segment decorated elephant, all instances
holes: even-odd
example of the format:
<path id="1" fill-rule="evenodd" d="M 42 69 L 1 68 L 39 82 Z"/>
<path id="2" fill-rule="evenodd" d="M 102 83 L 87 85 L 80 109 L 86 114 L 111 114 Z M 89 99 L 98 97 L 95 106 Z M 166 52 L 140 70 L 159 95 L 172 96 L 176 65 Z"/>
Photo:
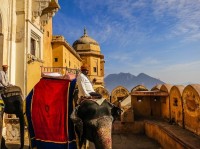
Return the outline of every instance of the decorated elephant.
<path id="1" fill-rule="evenodd" d="M 74 132 L 74 125 L 70 118 L 72 112 L 74 115 L 73 108 L 73 101 L 77 98 L 76 94 L 79 92 L 75 88 L 76 80 L 71 80 L 42 78 L 35 86 L 33 90 L 29 94 L 26 98 L 26 113 L 28 124 L 28 128 L 30 140 L 30 147 L 33 148 L 37 147 L 39 149 L 53 149 L 57 148 L 62 149 L 68 148 L 69 149 L 77 149 L 76 136 Z M 79 146 L 82 146 L 86 139 L 87 139 L 95 143 L 96 149 L 105 149 L 112 148 L 112 144 L 111 133 L 112 123 L 115 118 L 115 116 L 119 116 L 121 110 L 110 103 L 106 100 L 99 99 L 98 101 L 94 102 L 94 100 L 86 100 L 81 103 L 76 109 L 79 120 L 81 119 L 80 123 L 75 125 L 77 129 L 79 136 L 80 141 Z M 82 121 L 83 123 L 82 128 L 80 124 Z"/>
<path id="2" fill-rule="evenodd" d="M 73 96 L 75 81 L 73 81 L 62 79 L 56 79 L 42 78 L 35 86 L 31 91 L 26 98 L 26 104 L 25 115 L 27 119 L 27 126 L 29 134 L 29 144 L 31 149 L 37 148 L 38 149 L 77 149 L 76 141 L 76 137 L 74 131 L 74 126 L 72 121 L 70 120 L 69 115 L 73 109 Z"/>
<path id="3" fill-rule="evenodd" d="M 11 114 L 15 114 L 19 119 L 20 123 L 20 141 L 21 145 L 20 149 L 23 149 L 24 145 L 24 123 L 23 106 L 23 102 L 21 89 L 17 86 L 12 86 L 10 87 L 9 87 L 1 89 L 1 93 L 0 93 L 2 97 L 3 101 L 4 102 L 0 102 L 0 130 L 1 128 L 0 135 L 1 141 L 0 148 L 2 149 L 6 149 L 7 147 L 5 145 L 5 140 L 2 136 L 2 132 L 3 118 L 3 113 Z"/>
<path id="4" fill-rule="evenodd" d="M 76 131 L 78 135 L 79 139 L 79 148 L 83 148 L 82 147 L 86 141 L 86 139 L 94 143 L 96 149 L 112 149 L 112 139 L 111 135 L 112 131 L 112 124 L 115 118 L 120 116 L 121 110 L 121 109 L 108 102 L 107 100 L 100 99 L 98 100 L 83 100 L 83 102 L 77 107 L 76 108 L 72 114 L 71 117 L 74 122 Z"/>

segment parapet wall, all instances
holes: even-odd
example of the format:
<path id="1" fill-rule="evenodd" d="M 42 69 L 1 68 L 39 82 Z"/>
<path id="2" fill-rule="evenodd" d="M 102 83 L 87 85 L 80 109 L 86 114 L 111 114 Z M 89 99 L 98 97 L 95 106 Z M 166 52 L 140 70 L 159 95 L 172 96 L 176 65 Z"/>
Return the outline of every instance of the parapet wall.
<path id="1" fill-rule="evenodd" d="M 115 103 L 117 100 L 120 107 L 124 110 L 121 117 L 121 122 L 134 122 L 141 119 L 161 119 L 171 123 L 172 124 L 176 124 L 183 128 L 184 128 L 200 136 L 200 84 L 192 84 L 185 87 L 181 85 L 175 85 L 173 86 L 168 84 L 164 84 L 157 87 L 153 87 L 151 91 L 144 90 L 145 87 L 138 86 L 131 90 L 129 94 L 132 98 L 121 98 L 117 96 L 113 99 L 111 95 L 111 102 Z M 125 91 L 121 92 L 118 88 L 116 95 L 121 95 Z M 126 108 L 127 105 L 131 107 Z M 126 91 L 126 95 L 128 94 Z M 125 87 L 120 87 L 123 88 Z"/>
<path id="2" fill-rule="evenodd" d="M 146 136 L 147 136 L 159 142 L 164 149 L 196 149 L 200 147 L 200 137 L 194 134 L 187 130 L 182 129 L 181 127 L 177 127 L 176 125 L 171 125 L 165 122 L 153 121 L 145 121 L 144 124 L 144 129 Z"/>

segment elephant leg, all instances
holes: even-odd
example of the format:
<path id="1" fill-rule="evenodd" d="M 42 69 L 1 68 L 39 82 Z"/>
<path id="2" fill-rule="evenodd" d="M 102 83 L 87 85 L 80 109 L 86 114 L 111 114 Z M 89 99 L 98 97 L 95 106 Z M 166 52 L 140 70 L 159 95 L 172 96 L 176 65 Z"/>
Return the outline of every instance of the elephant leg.
<path id="1" fill-rule="evenodd" d="M 89 141 L 85 139 L 81 147 L 79 148 L 82 149 L 89 149 Z"/>
<path id="2" fill-rule="evenodd" d="M 1 142 L 1 149 L 8 149 L 5 144 L 5 140 L 4 137 L 2 137 Z"/>
<path id="3" fill-rule="evenodd" d="M 0 149 L 1 149 L 2 145 L 1 146 L 2 142 L 2 136 L 3 122 L 3 111 L 0 111 Z"/>
<path id="4" fill-rule="evenodd" d="M 6 149 L 5 142 L 5 140 L 2 135 L 3 123 L 3 118 L 4 110 L 4 106 L 1 102 L 3 101 L 0 99 L 0 149 Z"/>
<path id="5" fill-rule="evenodd" d="M 22 111 L 21 111 L 18 116 L 19 117 L 20 125 L 20 141 L 21 145 L 20 149 L 23 149 L 24 147 L 24 116 Z"/>
<path id="6" fill-rule="evenodd" d="M 89 141 L 87 139 L 85 145 L 86 143 L 85 147 L 86 145 L 86 149 L 89 149 Z"/>

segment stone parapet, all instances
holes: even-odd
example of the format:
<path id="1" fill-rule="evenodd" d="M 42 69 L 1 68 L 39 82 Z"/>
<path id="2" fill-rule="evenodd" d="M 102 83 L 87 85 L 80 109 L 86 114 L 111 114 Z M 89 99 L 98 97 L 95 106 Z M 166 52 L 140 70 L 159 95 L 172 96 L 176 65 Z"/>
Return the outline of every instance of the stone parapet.
<path id="1" fill-rule="evenodd" d="M 145 134 L 149 137 L 155 140 L 160 143 L 163 148 L 164 149 L 171 149 L 169 148 L 178 149 L 195 149 L 200 148 L 200 136 L 198 136 L 191 132 L 176 125 L 170 125 L 170 124 L 165 122 L 155 121 L 146 120 L 144 123 L 145 128 Z"/>

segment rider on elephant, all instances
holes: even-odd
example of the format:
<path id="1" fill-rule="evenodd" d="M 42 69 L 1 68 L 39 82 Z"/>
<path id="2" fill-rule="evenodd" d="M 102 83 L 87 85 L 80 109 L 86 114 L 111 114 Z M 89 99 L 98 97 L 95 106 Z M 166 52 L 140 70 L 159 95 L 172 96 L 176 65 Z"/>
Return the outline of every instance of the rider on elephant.
<path id="1" fill-rule="evenodd" d="M 12 86 L 12 83 L 11 85 L 8 79 L 7 73 L 8 67 L 8 65 L 2 65 L 2 70 L 0 72 L 0 90 L 6 87 L 11 86 Z M 2 100 L 1 93 L 0 95 L 0 100 Z"/>
<path id="2" fill-rule="evenodd" d="M 81 104 L 79 103 L 84 99 L 101 99 L 102 97 L 102 95 L 98 93 L 95 92 L 93 88 L 92 84 L 88 78 L 87 76 L 88 74 L 88 67 L 85 63 L 85 65 L 82 65 L 81 68 L 81 72 L 78 76 L 77 79 L 77 83 L 79 92 L 78 94 L 79 100 L 78 98 L 77 104 Z M 95 78 L 93 81 L 94 84 L 95 80 Z"/>
<path id="3" fill-rule="evenodd" d="M 0 122 L 3 122 L 3 113 L 11 114 L 15 114 L 19 119 L 20 123 L 20 137 L 21 149 L 24 147 L 24 119 L 23 108 L 23 104 L 22 93 L 20 87 L 16 86 L 14 86 L 9 82 L 7 74 L 8 66 L 9 65 L 3 65 L 2 67 L 2 71 L 0 71 L 0 110 Z M 0 125 L 0 147 L 1 149 L 5 149 L 7 148 L 5 145 L 5 140 L 2 136 L 2 126 L 4 125 Z"/>
<path id="4" fill-rule="evenodd" d="M 0 72 L 0 87 L 3 87 L 12 86 L 12 83 L 11 85 L 8 79 L 7 73 L 8 67 L 8 65 L 2 65 L 2 70 Z"/>

